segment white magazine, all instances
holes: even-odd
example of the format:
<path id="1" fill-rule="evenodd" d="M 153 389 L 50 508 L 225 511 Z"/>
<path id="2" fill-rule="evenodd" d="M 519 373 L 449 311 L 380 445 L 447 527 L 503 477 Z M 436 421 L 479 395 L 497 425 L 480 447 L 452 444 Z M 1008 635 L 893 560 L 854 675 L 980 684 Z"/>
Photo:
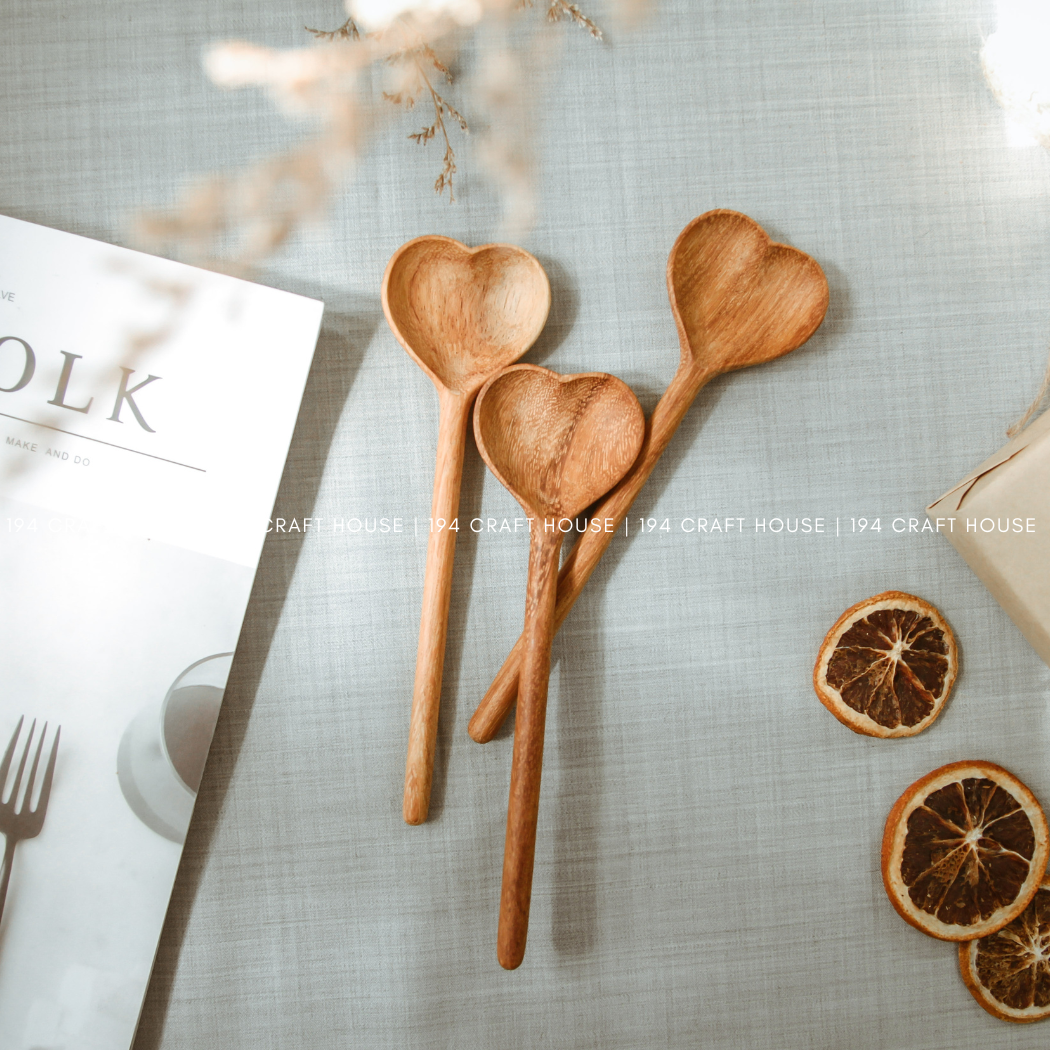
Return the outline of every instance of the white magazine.
<path id="1" fill-rule="evenodd" d="M 0 918 L 0 1046 L 6 1050 L 126 1050 L 132 1042 L 192 809 L 316 342 L 323 308 L 320 302 L 0 216 L 0 657 L 0 755 L 12 751 L 0 800 L 0 834 L 8 827 L 10 878 Z M 42 743 L 28 811 L 43 809 L 43 821 L 21 814 L 25 801 L 8 799 L 24 754 L 22 794 Z M 54 749 L 53 777 L 45 808 L 38 801 Z"/>

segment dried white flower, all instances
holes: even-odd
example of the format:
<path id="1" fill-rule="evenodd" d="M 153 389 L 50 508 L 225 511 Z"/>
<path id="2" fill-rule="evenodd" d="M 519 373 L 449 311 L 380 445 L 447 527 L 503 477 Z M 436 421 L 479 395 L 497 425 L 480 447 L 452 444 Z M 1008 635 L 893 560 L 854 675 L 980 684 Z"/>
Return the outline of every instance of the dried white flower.
<path id="1" fill-rule="evenodd" d="M 448 17 L 461 26 L 471 26 L 480 21 L 486 10 L 481 0 L 347 0 L 346 9 L 355 22 L 369 30 L 383 30 L 399 19 L 409 17 L 422 26 L 439 18 Z"/>
<path id="2" fill-rule="evenodd" d="M 204 55 L 205 70 L 214 83 L 225 88 L 264 87 L 281 109 L 287 112 L 317 111 L 325 109 L 335 96 L 345 96 L 353 92 L 358 70 L 369 62 L 346 47 L 318 47 L 281 51 L 233 40 L 209 48 Z"/>
<path id="3" fill-rule="evenodd" d="M 998 0 L 998 30 L 988 38 L 982 51 L 981 58 L 986 80 L 1016 129 L 1032 137 L 1028 142 L 1013 134 L 1014 144 L 1023 145 L 1038 143 L 1050 149 L 1050 9 L 1045 0 Z M 1050 392 L 1050 364 L 1048 364 L 1040 389 L 1024 413 L 1007 431 L 1009 437 L 1014 437 L 1035 417 Z"/>
<path id="4" fill-rule="evenodd" d="M 994 95 L 1011 117 L 1026 129 L 1044 146 L 1050 146 L 1050 33 L 1026 35 L 997 32 L 988 38 L 982 52 L 982 61 L 986 77 Z"/>
<path id="5" fill-rule="evenodd" d="M 316 38 L 312 46 L 281 51 L 236 40 L 212 46 L 204 56 L 205 71 L 216 84 L 230 89 L 256 87 L 266 91 L 284 113 L 313 115 L 320 131 L 298 147 L 238 173 L 216 175 L 190 188 L 172 211 L 139 216 L 139 242 L 153 250 L 166 250 L 203 265 L 243 273 L 280 247 L 304 223 L 321 212 L 362 151 L 364 139 L 377 121 L 364 70 L 376 66 L 386 70 L 384 100 L 425 116 L 407 136 L 424 146 L 434 140 L 445 148 L 434 189 L 453 200 L 453 179 L 458 177 L 454 140 L 468 130 L 468 121 L 449 95 L 454 76 L 449 67 L 459 48 L 473 40 L 476 76 L 467 80 L 470 106 L 483 118 L 477 143 L 478 156 L 504 198 L 506 232 L 519 236 L 527 231 L 534 218 L 536 202 L 532 131 L 549 68 L 548 23 L 572 22 L 600 41 L 600 28 L 572 0 L 346 0 L 351 17 L 336 29 L 307 29 Z M 525 33 L 509 33 L 511 17 L 535 7 L 540 15 Z M 636 16 L 653 0 L 614 0 L 624 17 Z"/>

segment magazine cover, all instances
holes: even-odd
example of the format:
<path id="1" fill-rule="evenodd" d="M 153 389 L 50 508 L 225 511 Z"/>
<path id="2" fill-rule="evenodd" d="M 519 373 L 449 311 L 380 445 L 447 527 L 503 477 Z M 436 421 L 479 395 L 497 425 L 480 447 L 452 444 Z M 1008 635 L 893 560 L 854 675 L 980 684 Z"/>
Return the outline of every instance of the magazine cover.
<path id="1" fill-rule="evenodd" d="M 319 302 L 12 219 L 0 218 L 0 587 L 0 637 L 5 687 L 0 695 L 0 831 L 6 844 L 0 886 L 0 1047 L 22 1049 L 125 1050 L 131 1043 L 317 336 L 323 307 Z"/>

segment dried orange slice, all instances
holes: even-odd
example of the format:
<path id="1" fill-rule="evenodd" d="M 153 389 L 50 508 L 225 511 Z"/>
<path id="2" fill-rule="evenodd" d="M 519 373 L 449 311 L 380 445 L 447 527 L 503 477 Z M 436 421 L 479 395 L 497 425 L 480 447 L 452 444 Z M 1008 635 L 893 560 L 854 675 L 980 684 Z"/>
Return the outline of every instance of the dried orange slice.
<path id="1" fill-rule="evenodd" d="M 912 784 L 897 801 L 887 819 L 882 848 L 882 876 L 891 904 L 906 921 L 931 936 L 950 941 L 967 941 L 996 932 L 1020 916 L 1035 894 L 1045 874 L 1050 843 L 1046 818 L 1035 797 L 1021 781 L 999 766 L 983 761 L 964 761 L 943 766 Z"/>
<path id="2" fill-rule="evenodd" d="M 959 962 L 963 979 L 972 995 L 983 1008 L 998 1018 L 1019 1023 L 1031 1022 L 1050 1017 L 1050 880 L 1045 878 L 1035 895 L 1020 916 L 994 934 L 959 945 Z"/>
<path id="3" fill-rule="evenodd" d="M 953 632 L 938 610 L 923 599 L 898 591 L 888 591 L 852 606 L 835 622 L 823 641 L 814 670 L 814 688 L 823 705 L 839 720 L 857 733 L 883 738 L 915 735 L 929 726 L 940 714 L 954 683 L 958 668 L 958 652 Z"/>

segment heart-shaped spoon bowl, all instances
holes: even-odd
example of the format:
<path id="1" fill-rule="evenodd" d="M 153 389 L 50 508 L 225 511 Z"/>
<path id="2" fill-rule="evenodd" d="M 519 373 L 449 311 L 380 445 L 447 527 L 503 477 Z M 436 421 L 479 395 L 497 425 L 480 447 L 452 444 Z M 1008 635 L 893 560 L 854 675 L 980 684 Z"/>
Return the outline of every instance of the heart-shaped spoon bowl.
<path id="1" fill-rule="evenodd" d="M 790 246 L 772 241 L 766 232 L 746 215 L 725 209 L 708 212 L 692 221 L 681 231 L 669 255 L 667 270 L 668 292 L 681 343 L 683 362 L 714 375 L 773 360 L 801 346 L 822 322 L 829 302 L 828 282 L 820 266 L 812 257 Z"/>
<path id="2" fill-rule="evenodd" d="M 535 341 L 547 320 L 550 304 L 550 286 L 544 270 L 532 255 L 512 245 L 492 244 L 472 249 L 449 237 L 423 236 L 406 243 L 392 256 L 384 275 L 382 297 L 384 312 L 397 340 L 437 385 L 461 394 L 475 393 L 496 370 L 515 362 Z"/>
<path id="3" fill-rule="evenodd" d="M 487 385 L 475 408 L 475 435 L 482 455 L 495 475 L 525 508 L 543 517 L 573 518 L 608 490 L 625 474 L 637 457 L 644 432 L 644 417 L 635 396 L 623 382 L 603 372 L 563 376 L 538 366 L 523 364 L 509 367 Z"/>

